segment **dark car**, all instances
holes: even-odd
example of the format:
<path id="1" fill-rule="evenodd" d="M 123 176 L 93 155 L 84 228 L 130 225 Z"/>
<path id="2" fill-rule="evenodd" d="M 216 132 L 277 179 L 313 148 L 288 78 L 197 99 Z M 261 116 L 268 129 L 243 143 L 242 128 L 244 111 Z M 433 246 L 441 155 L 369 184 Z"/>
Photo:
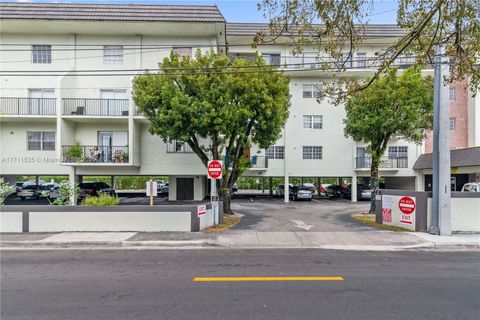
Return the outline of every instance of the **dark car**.
<path id="1" fill-rule="evenodd" d="M 312 192 L 310 187 L 308 186 L 293 186 L 290 190 L 290 196 L 293 201 L 302 200 L 306 200 L 311 201 L 312 199 L 313 192 Z"/>
<path id="2" fill-rule="evenodd" d="M 338 198 L 343 198 L 346 190 L 345 189 L 342 185 L 331 185 L 327 187 L 325 192 L 327 196 L 331 199 Z"/>
<path id="3" fill-rule="evenodd" d="M 80 198 L 83 198 L 87 196 L 97 196 L 99 192 L 100 192 L 113 196 L 115 195 L 115 192 L 110 186 L 103 182 L 85 182 L 79 184 L 79 194 Z"/>

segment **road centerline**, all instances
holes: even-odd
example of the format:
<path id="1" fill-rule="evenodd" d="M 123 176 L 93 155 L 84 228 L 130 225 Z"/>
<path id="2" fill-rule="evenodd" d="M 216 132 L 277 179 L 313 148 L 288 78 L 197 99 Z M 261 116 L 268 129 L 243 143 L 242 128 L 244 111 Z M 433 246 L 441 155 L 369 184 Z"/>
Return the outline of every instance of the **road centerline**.
<path id="1" fill-rule="evenodd" d="M 285 276 L 277 277 L 251 276 L 249 277 L 197 277 L 193 278 L 193 282 L 254 282 L 277 281 L 343 281 L 345 278 L 338 276 Z"/>

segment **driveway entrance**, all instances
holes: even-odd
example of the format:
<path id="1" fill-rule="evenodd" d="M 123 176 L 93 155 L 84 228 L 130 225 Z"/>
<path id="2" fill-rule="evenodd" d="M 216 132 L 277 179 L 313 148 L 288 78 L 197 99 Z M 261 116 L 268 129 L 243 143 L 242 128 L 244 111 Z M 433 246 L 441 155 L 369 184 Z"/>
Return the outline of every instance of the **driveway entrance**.
<path id="1" fill-rule="evenodd" d="M 368 211 L 370 203 L 368 201 L 353 203 L 347 200 L 313 200 L 310 202 L 303 202 L 299 201 L 286 204 L 280 199 L 276 198 L 270 199 L 256 199 L 252 201 L 249 199 L 236 199 L 232 201 L 232 208 L 234 212 L 244 215 L 239 223 L 232 230 L 265 231 L 279 231 L 284 232 L 291 231 L 302 232 L 349 231 L 361 231 L 372 230 L 371 228 L 358 224 L 351 219 L 351 214 L 356 213 L 364 213 Z"/>

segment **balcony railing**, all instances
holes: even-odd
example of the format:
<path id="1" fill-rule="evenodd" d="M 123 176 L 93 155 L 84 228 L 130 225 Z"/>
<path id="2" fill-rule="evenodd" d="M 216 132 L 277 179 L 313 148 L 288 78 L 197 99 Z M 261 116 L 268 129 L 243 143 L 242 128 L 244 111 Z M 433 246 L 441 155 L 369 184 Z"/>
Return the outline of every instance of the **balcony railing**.
<path id="1" fill-rule="evenodd" d="M 402 157 L 394 158 L 390 159 L 386 157 L 382 157 L 381 160 L 379 168 L 408 168 L 408 157 Z M 358 169 L 371 168 L 372 161 L 371 157 L 357 157 L 355 158 L 356 162 L 356 168 Z"/>
<path id="2" fill-rule="evenodd" d="M 70 163 L 129 163 L 129 150 L 127 146 L 107 146 L 85 145 L 64 145 L 62 148 L 62 156 L 63 162 Z"/>
<path id="3" fill-rule="evenodd" d="M 255 155 L 250 157 L 250 164 L 252 169 L 267 169 L 268 167 L 268 158 L 265 156 L 259 156 Z"/>
<path id="4" fill-rule="evenodd" d="M 78 116 L 82 115 L 93 116 L 128 116 L 129 104 L 129 99 L 98 99 L 76 98 L 63 98 L 63 115 L 73 115 Z"/>
<path id="5" fill-rule="evenodd" d="M 7 115 L 56 115 L 56 98 L 28 98 L 6 97 L 0 97 L 0 114 Z"/>

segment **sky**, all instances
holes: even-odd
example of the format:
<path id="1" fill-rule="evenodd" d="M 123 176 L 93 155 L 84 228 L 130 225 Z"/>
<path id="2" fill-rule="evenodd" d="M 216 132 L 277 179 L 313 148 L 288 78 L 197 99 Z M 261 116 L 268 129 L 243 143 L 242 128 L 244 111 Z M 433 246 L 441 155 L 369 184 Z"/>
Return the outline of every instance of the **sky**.
<path id="1" fill-rule="evenodd" d="M 210 0 L 124 0 L 103 0 L 99 1 L 91 0 L 71 0 L 67 1 L 51 0 L 19 0 L 16 2 L 54 2 L 77 3 L 121 3 L 150 4 L 216 4 L 225 17 L 228 22 L 268 22 L 257 9 L 257 4 L 260 0 L 216 0 L 218 1 Z M 375 24 L 391 24 L 396 22 L 396 0 L 375 0 L 374 3 L 373 13 L 370 17 L 370 23 Z M 0 0 L 0 2 L 10 2 L 5 0 Z"/>

